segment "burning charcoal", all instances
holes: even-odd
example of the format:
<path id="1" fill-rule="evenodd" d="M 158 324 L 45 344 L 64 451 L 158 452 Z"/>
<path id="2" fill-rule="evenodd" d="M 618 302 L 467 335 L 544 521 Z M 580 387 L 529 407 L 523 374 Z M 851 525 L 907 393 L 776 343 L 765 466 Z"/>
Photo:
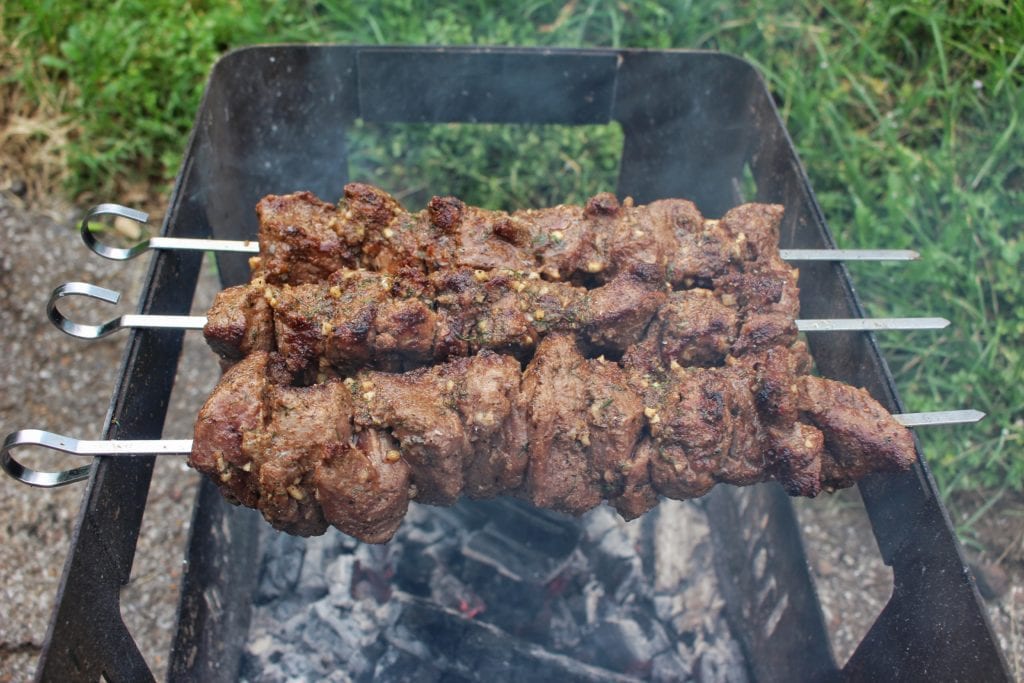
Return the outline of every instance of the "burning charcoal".
<path id="1" fill-rule="evenodd" d="M 325 555 L 329 553 L 332 539 L 339 534 L 331 534 L 310 538 L 305 544 L 305 551 L 300 572 L 295 587 L 297 594 L 307 600 L 320 598 L 328 593 L 328 586 L 325 579 Z"/>
<path id="2" fill-rule="evenodd" d="M 692 656 L 685 659 L 679 654 L 679 649 L 689 654 L 688 648 L 678 647 L 659 653 L 653 658 L 650 673 L 650 681 L 661 682 L 665 683 L 681 681 L 692 681 L 693 677 L 690 673 L 693 669 L 693 661 Z"/>
<path id="3" fill-rule="evenodd" d="M 565 601 L 556 601 L 550 605 L 551 616 L 548 622 L 550 647 L 558 651 L 568 651 L 578 645 L 582 636 L 581 628 L 576 616 L 569 608 Z"/>
<path id="4" fill-rule="evenodd" d="M 407 681 L 419 683 L 432 683 L 451 680 L 444 672 L 427 659 L 419 657 L 398 648 L 390 648 L 379 660 L 374 671 L 373 680 L 384 681 Z"/>
<path id="5" fill-rule="evenodd" d="M 341 555 L 328 565 L 325 571 L 325 582 L 328 588 L 329 596 L 328 600 L 333 606 L 350 608 L 354 602 L 352 595 L 352 582 L 355 570 L 356 559 L 354 555 Z"/>
<path id="6" fill-rule="evenodd" d="M 321 680 L 340 673 L 342 680 L 467 681 L 475 680 L 670 681 L 705 679 L 747 681 L 745 665 L 725 619 L 715 571 L 706 515 L 702 506 L 671 501 L 639 522 L 623 523 L 610 508 L 596 508 L 579 520 L 531 508 L 518 501 L 465 501 L 449 508 L 412 505 L 407 522 L 388 545 L 344 544 L 340 533 L 307 540 L 275 535 L 267 538 L 260 603 L 254 608 L 243 666 L 246 681 Z"/>
<path id="7" fill-rule="evenodd" d="M 385 603 L 389 598 L 393 589 L 392 582 L 395 570 L 391 555 L 397 550 L 395 546 L 388 546 L 361 544 L 355 553 L 356 559 L 353 569 L 352 592 L 354 598 L 361 599 L 372 598 L 379 603 Z"/>
<path id="8" fill-rule="evenodd" d="M 730 640 L 716 643 L 717 646 L 702 653 L 694 673 L 696 680 L 702 683 L 716 683 L 720 682 L 733 683 L 747 683 L 750 679 L 746 664 L 738 645 L 735 641 Z"/>
<path id="9" fill-rule="evenodd" d="M 709 529 L 705 514 L 698 505 L 692 502 L 666 500 L 654 520 L 655 528 L 654 532 L 655 592 L 675 594 L 683 584 L 692 580 L 695 575 L 695 567 L 710 563 Z"/>
<path id="10" fill-rule="evenodd" d="M 443 568 L 438 567 L 431 585 L 431 600 L 436 604 L 458 611 L 470 619 L 474 618 L 486 610 L 486 602 L 468 586 L 452 574 L 444 572 Z"/>
<path id="11" fill-rule="evenodd" d="M 664 630 L 658 622 L 642 617 L 638 611 L 634 611 L 632 617 L 612 617 L 601 621 L 593 631 L 581 642 L 576 651 L 585 651 L 588 655 L 592 653 L 594 663 L 616 671 L 620 671 L 646 679 L 650 677 L 654 657 L 660 652 L 669 649 L 669 642 Z"/>
<path id="12" fill-rule="evenodd" d="M 483 621 L 467 619 L 457 612 L 436 606 L 414 597 L 396 594 L 396 599 L 404 602 L 402 622 L 406 629 L 385 631 L 385 637 L 397 647 L 409 651 L 407 638 L 417 640 L 417 650 L 444 671 L 443 680 L 542 680 L 596 682 L 623 682 L 635 679 L 580 662 L 524 641 Z M 429 653 L 423 653 L 424 644 L 429 648 Z"/>
<path id="13" fill-rule="evenodd" d="M 488 501 L 490 507 L 495 513 L 494 518 L 478 531 L 471 533 L 462 547 L 462 553 L 468 558 L 490 566 L 506 577 L 538 585 L 546 584 L 565 566 L 580 537 L 579 529 L 572 520 L 562 515 L 528 507 L 517 501 Z"/>
<path id="14" fill-rule="evenodd" d="M 595 572 L 603 584 L 606 592 L 619 603 L 624 602 L 631 595 L 648 595 L 650 592 L 637 549 L 639 525 L 622 524 L 604 534 L 598 542 L 593 554 L 593 561 Z"/>
<path id="15" fill-rule="evenodd" d="M 272 533 L 269 537 L 256 597 L 256 604 L 264 604 L 292 592 L 298 581 L 302 567 L 305 551 L 303 539 L 282 533 Z"/>

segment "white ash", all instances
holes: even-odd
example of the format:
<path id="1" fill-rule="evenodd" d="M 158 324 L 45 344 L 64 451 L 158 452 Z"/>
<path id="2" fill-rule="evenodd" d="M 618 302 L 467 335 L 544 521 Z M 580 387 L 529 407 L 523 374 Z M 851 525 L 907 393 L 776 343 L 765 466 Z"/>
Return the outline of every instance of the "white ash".
<path id="1" fill-rule="evenodd" d="M 726 622 L 714 572 L 711 543 L 705 514 L 698 504 L 667 501 L 640 520 L 626 524 L 608 507 L 596 509 L 578 520 L 529 507 L 516 501 L 463 502 L 449 509 L 414 505 L 392 543 L 371 547 L 334 532 L 309 540 L 264 531 L 265 550 L 242 668 L 243 681 L 262 682 L 320 679 L 335 681 L 404 680 L 556 680 L 607 681 L 748 680 L 747 666 Z"/>

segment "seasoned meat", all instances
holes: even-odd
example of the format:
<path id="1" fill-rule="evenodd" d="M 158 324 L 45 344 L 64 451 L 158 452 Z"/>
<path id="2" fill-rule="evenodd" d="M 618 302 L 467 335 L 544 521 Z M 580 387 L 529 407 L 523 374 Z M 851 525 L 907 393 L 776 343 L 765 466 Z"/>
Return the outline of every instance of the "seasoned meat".
<path id="1" fill-rule="evenodd" d="M 328 523 L 369 542 L 385 542 L 394 532 L 410 500 L 448 505 L 462 495 L 480 498 L 509 494 L 552 509 L 578 514 L 606 500 L 629 519 L 654 506 L 658 495 L 684 499 L 702 495 L 718 483 L 746 485 L 774 478 L 795 496 L 848 486 L 872 472 L 903 470 L 915 461 L 910 434 L 864 391 L 806 374 L 806 351 L 799 345 L 786 349 L 726 360 L 719 368 L 632 364 L 633 355 L 622 363 L 583 357 L 572 336 L 557 334 L 544 338 L 524 372 L 514 357 L 487 352 L 404 373 L 370 371 L 309 386 L 290 386 L 280 358 L 258 351 L 231 368 L 199 414 L 190 465 L 212 477 L 230 500 L 258 508 L 275 527 L 298 534 L 321 533 Z M 772 409 L 765 401 L 783 391 L 795 392 L 782 409 Z M 789 367 L 798 373 L 786 378 L 781 375 Z"/>
<path id="2" fill-rule="evenodd" d="M 779 259 L 777 244 L 782 207 L 744 204 L 717 220 L 705 220 L 689 201 L 663 200 L 639 207 L 605 193 L 583 205 L 504 213 L 469 207 L 454 197 L 436 197 L 418 214 L 409 214 L 392 197 L 372 186 L 350 183 L 336 208 L 305 192 L 260 202 L 262 256 L 253 260 L 253 282 L 221 293 L 210 312 L 206 333 L 212 347 L 230 361 L 237 360 L 199 413 L 190 464 L 216 481 L 228 499 L 257 509 L 277 528 L 300 535 L 320 534 L 330 525 L 367 542 L 387 542 L 413 501 L 447 506 L 458 499 L 513 495 L 547 508 L 578 515 L 606 500 L 627 520 L 642 515 L 663 496 L 691 499 L 719 484 L 747 485 L 775 479 L 791 494 L 809 496 L 848 485 L 873 472 L 906 470 L 916 458 L 910 434 L 863 390 L 812 376 L 808 348 L 797 339 L 798 273 Z"/>
<path id="3" fill-rule="evenodd" d="M 727 305 L 713 291 L 705 289 L 694 289 L 671 293 L 665 305 L 659 309 L 649 337 L 656 346 L 666 366 L 674 359 L 679 364 L 704 366 L 721 364 L 732 349 L 738 333 L 738 312 L 735 305 Z"/>
<path id="4" fill-rule="evenodd" d="M 507 212 L 469 207 L 454 197 L 434 197 L 422 212 L 407 213 L 394 198 L 376 187 L 351 182 L 336 208 L 307 192 L 265 197 L 257 206 L 261 255 L 253 261 L 253 275 L 273 284 L 319 282 L 340 268 L 361 268 L 389 274 L 410 267 L 426 272 L 453 267 L 487 270 L 504 269 L 538 272 L 544 279 L 604 282 L 638 265 L 655 268 L 659 279 L 678 287 L 706 286 L 713 278 L 744 268 L 744 262 L 760 258 L 761 245 L 777 244 L 781 206 L 754 204 L 734 209 L 719 221 L 705 220 L 690 201 L 667 199 L 636 207 L 630 199 L 620 204 L 612 194 L 598 194 L 582 206 L 563 206 Z"/>
<path id="5" fill-rule="evenodd" d="M 248 285 L 230 287 L 219 292 L 208 314 L 208 321 L 203 330 L 205 338 L 212 349 L 225 360 L 233 361 L 238 360 L 255 351 L 272 351 L 276 347 L 273 324 L 273 314 L 264 296 L 260 281 Z"/>
<path id="6" fill-rule="evenodd" d="M 383 543 L 390 539 L 400 525 L 408 508 L 410 481 L 409 465 L 397 455 L 397 443 L 385 432 L 374 430 L 364 430 L 355 435 L 354 443 L 332 443 L 314 472 L 313 484 L 326 521 L 344 533 L 371 543 Z"/>
<path id="7" fill-rule="evenodd" d="M 666 366 L 673 360 L 683 365 L 720 366 L 728 355 L 739 356 L 795 343 L 798 301 L 795 272 L 789 269 L 737 274 L 722 279 L 721 290 L 695 288 L 667 293 L 657 271 L 647 266 L 637 266 L 590 290 L 564 282 L 547 282 L 532 274 L 508 270 L 483 271 L 460 268 L 439 270 L 426 277 L 408 270 L 396 275 L 346 269 L 335 272 L 322 282 L 278 287 L 256 282 L 245 287 L 226 290 L 215 300 L 206 328 L 209 341 L 228 361 L 242 356 L 253 339 L 257 349 L 281 351 L 291 372 L 317 367 L 322 359 L 342 373 L 366 366 L 393 371 L 409 369 L 484 349 L 507 352 L 527 360 L 540 339 L 552 333 L 572 333 L 585 343 L 587 353 L 620 356 L 633 344 L 649 344 Z"/>
<path id="8" fill-rule="evenodd" d="M 518 406 L 526 416 L 528 464 L 523 494 L 536 506 L 574 514 L 581 514 L 597 505 L 602 499 L 599 481 L 600 474 L 591 465 L 588 452 L 589 436 L 587 421 L 589 407 L 587 385 L 586 361 L 576 350 L 573 341 L 567 336 L 557 335 L 544 340 L 523 376 Z"/>
<path id="9" fill-rule="evenodd" d="M 269 282 L 275 283 L 316 281 L 341 268 L 355 266 L 358 261 L 358 248 L 361 243 L 359 229 L 346 222 L 333 205 L 323 202 L 308 191 L 282 196 L 272 195 L 262 198 L 255 209 L 259 220 L 260 256 L 250 261 L 254 274 L 259 274 Z"/>
<path id="10" fill-rule="evenodd" d="M 465 375 L 460 384 L 453 387 L 452 402 L 463 419 L 471 446 L 471 454 L 464 462 L 464 494 L 472 498 L 490 498 L 520 487 L 528 464 L 527 439 L 523 412 L 517 409 L 515 398 L 519 393 L 522 374 L 519 363 L 512 357 L 491 353 L 482 353 L 467 365 Z"/>
<path id="11" fill-rule="evenodd" d="M 822 487 L 827 490 L 845 488 L 873 472 L 893 472 L 905 470 L 916 460 L 912 436 L 909 431 L 893 420 L 890 414 L 864 390 L 823 378 L 808 375 L 799 378 L 799 408 L 803 416 L 823 433 L 828 457 L 822 459 L 821 474 Z"/>

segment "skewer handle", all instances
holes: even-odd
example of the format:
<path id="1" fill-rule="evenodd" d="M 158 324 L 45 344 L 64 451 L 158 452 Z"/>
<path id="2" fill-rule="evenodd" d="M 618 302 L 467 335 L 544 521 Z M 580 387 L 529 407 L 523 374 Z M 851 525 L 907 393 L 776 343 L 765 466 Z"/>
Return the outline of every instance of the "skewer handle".
<path id="1" fill-rule="evenodd" d="M 28 485 L 45 488 L 62 486 L 88 478 L 91 471 L 91 464 L 61 471 L 40 471 L 25 466 L 11 455 L 12 449 L 22 446 L 36 446 L 80 456 L 114 455 L 123 456 L 162 455 L 185 455 L 191 452 L 192 440 L 81 440 L 47 431 L 32 429 L 18 430 L 7 436 L 0 451 L 0 465 L 11 477 Z"/>
<path id="2" fill-rule="evenodd" d="M 57 307 L 57 302 L 66 296 L 79 295 L 116 305 L 120 299 L 120 293 L 113 290 L 82 282 L 70 282 L 58 286 L 51 295 L 47 304 L 47 316 L 53 324 L 68 335 L 85 339 L 96 339 L 104 337 L 122 328 L 202 329 L 206 322 L 205 316 L 148 315 L 126 314 L 96 325 L 77 323 L 64 316 Z"/>
<path id="3" fill-rule="evenodd" d="M 93 207 L 85 216 L 80 225 L 81 236 L 87 247 L 98 255 L 113 260 L 127 260 L 133 258 L 146 251 L 153 249 L 196 251 L 214 251 L 259 254 L 259 244 L 254 241 L 242 241 L 196 238 L 151 237 L 127 248 L 109 246 L 100 242 L 90 225 L 91 220 L 104 215 L 126 218 L 144 225 L 149 217 L 147 213 L 117 204 L 105 203 Z"/>

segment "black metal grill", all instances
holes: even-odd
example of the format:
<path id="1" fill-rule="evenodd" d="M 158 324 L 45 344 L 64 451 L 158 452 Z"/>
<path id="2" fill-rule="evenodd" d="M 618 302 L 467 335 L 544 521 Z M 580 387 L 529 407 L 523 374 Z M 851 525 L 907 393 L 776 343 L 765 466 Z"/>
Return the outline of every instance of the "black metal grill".
<path id="1" fill-rule="evenodd" d="M 165 235 L 251 240 L 258 227 L 251 207 L 265 194 L 307 189 L 327 198 L 339 196 L 347 179 L 346 136 L 357 118 L 372 122 L 598 124 L 618 121 L 625 135 L 617 194 L 645 202 L 667 196 L 686 196 L 712 217 L 745 199 L 786 204 L 782 247 L 828 248 L 835 244 L 766 87 L 750 64 L 722 54 L 689 51 L 376 48 L 341 46 L 277 46 L 243 49 L 225 56 L 213 70 L 162 229 Z M 884 562 L 894 570 L 894 595 L 850 660 L 841 670 L 833 659 L 790 502 L 777 486 L 761 486 L 742 492 L 721 487 L 706 502 L 725 610 L 755 680 L 885 679 L 1010 679 L 929 471 L 923 463 L 904 475 L 870 478 L 859 486 Z M 39 675 L 46 680 L 144 680 L 152 676 L 119 614 L 119 591 L 128 578 L 152 472 L 153 458 L 101 459 L 93 469 L 43 656 Z M 213 485 L 204 481 L 196 505 L 170 671 L 172 680 L 235 680 L 248 627 L 251 598 L 259 580 L 259 516 L 225 504 Z M 133 333 L 104 436 L 114 439 L 159 438 L 173 381 L 182 332 Z M 893 412 L 902 412 L 892 379 L 871 334 L 837 333 L 810 339 L 812 352 L 823 375 L 864 386 Z M 200 255 L 164 251 L 154 257 L 147 276 L 141 313 L 187 314 L 198 274 Z M 863 316 L 843 265 L 809 262 L 801 267 L 802 313 L 811 318 Z M 224 286 L 248 280 L 246 257 L 221 254 L 217 261 Z M 757 197 L 743 197 L 744 178 L 753 177 Z"/>

